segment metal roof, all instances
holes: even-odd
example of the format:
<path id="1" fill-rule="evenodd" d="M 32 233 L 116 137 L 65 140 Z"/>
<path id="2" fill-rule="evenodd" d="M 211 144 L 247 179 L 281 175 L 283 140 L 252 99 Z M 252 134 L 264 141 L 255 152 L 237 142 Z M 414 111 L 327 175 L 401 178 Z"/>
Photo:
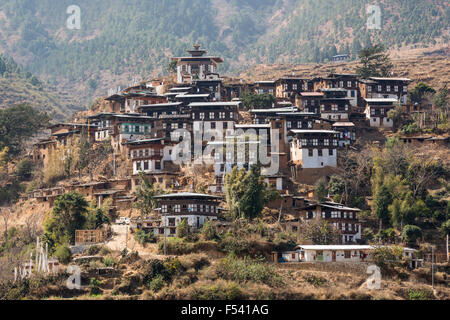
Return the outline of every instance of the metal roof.
<path id="1" fill-rule="evenodd" d="M 376 247 L 368 245 L 299 245 L 295 248 L 307 250 L 372 250 L 376 249 Z"/>
<path id="2" fill-rule="evenodd" d="M 154 198 L 162 199 L 165 198 L 187 198 L 192 197 L 194 198 L 199 197 L 203 198 L 218 199 L 222 197 L 212 195 L 195 193 L 183 192 L 180 193 L 176 193 L 154 196 Z"/>
<path id="3" fill-rule="evenodd" d="M 366 98 L 365 101 L 369 103 L 374 102 L 380 102 L 393 103 L 398 102 L 398 100 L 393 98 Z"/>
<path id="4" fill-rule="evenodd" d="M 294 129 L 289 131 L 293 132 L 294 134 L 305 133 L 323 133 L 336 134 L 340 133 L 338 131 L 328 130 L 308 130 Z"/>
<path id="5" fill-rule="evenodd" d="M 213 106 L 239 106 L 240 104 L 240 102 L 194 102 L 187 105 L 190 107 L 196 107 Z"/>

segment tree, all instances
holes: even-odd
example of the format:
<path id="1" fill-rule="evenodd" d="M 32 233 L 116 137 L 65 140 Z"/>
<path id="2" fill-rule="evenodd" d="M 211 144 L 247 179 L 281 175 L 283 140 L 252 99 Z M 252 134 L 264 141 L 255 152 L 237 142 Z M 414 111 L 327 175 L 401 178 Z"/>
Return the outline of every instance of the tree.
<path id="1" fill-rule="evenodd" d="M 145 175 L 145 173 L 141 172 L 139 174 L 140 180 L 140 184 L 136 191 L 136 200 L 135 207 L 141 211 L 141 216 L 147 216 L 151 214 L 154 209 L 158 208 L 160 202 L 154 197 L 163 193 L 163 191 L 156 184 L 152 184 L 149 179 Z"/>
<path id="2" fill-rule="evenodd" d="M 28 180 L 31 178 L 32 174 L 33 167 L 33 163 L 31 160 L 27 159 L 22 159 L 18 164 L 16 169 L 16 173 L 18 177 L 21 181 Z"/>
<path id="3" fill-rule="evenodd" d="M 328 184 L 328 190 L 330 195 L 340 195 L 344 192 L 345 188 L 345 183 L 344 179 L 338 176 L 332 175 Z"/>
<path id="4" fill-rule="evenodd" d="M 170 60 L 172 61 L 168 64 L 167 68 L 167 72 L 172 73 L 176 73 L 177 71 L 177 63 L 179 63 L 175 60 Z"/>
<path id="5" fill-rule="evenodd" d="M 361 67 L 357 68 L 357 72 L 360 76 L 365 78 L 370 77 L 385 77 L 390 76 L 391 70 L 393 69 L 393 65 L 387 53 L 385 53 L 385 47 L 381 44 L 371 47 L 367 47 L 359 52 L 359 58 L 362 65 Z"/>
<path id="6" fill-rule="evenodd" d="M 327 196 L 327 192 L 325 184 L 323 180 L 320 180 L 316 185 L 314 194 L 316 199 L 321 202 L 326 200 Z"/>
<path id="7" fill-rule="evenodd" d="M 265 183 L 261 174 L 261 166 L 256 164 L 251 166 L 250 170 L 246 172 L 245 168 L 239 169 L 235 166 L 230 173 L 227 174 L 225 178 L 226 200 L 228 204 L 231 217 L 235 219 L 243 217 L 250 219 L 250 220 L 261 215 L 262 210 L 267 203 L 279 196 L 278 192 L 273 190 Z"/>
<path id="8" fill-rule="evenodd" d="M 437 91 L 430 86 L 423 82 L 419 82 L 410 92 L 410 100 L 414 103 L 419 103 L 419 104 L 423 102 L 424 98 L 427 94 L 433 94 Z"/>
<path id="9" fill-rule="evenodd" d="M 248 109 L 255 108 L 261 108 L 265 109 L 267 108 L 271 108 L 272 106 L 276 101 L 275 97 L 272 95 L 267 93 L 261 94 L 257 94 L 253 92 L 247 91 L 246 91 L 242 93 L 241 98 L 242 103 L 244 107 L 244 108 Z"/>
<path id="10" fill-rule="evenodd" d="M 244 192 L 240 200 L 240 207 L 245 217 L 251 220 L 256 217 L 260 216 L 264 206 L 264 196 L 266 187 L 264 182 L 261 179 L 261 168 L 257 165 L 253 165 L 251 168 L 249 173 L 246 178 L 246 187 Z"/>
<path id="11" fill-rule="evenodd" d="M 101 208 L 89 208 L 88 212 L 87 213 L 87 217 L 86 222 L 84 227 L 89 230 L 91 230 L 100 229 L 104 224 L 108 224 L 110 223 L 110 219 L 109 218 L 104 212 Z"/>
<path id="12" fill-rule="evenodd" d="M 310 241 L 314 244 L 319 245 L 326 245 L 335 244 L 340 242 L 340 231 L 327 221 L 319 218 L 304 221 L 300 227 L 302 236 L 305 240 Z"/>
<path id="13" fill-rule="evenodd" d="M 420 227 L 413 225 L 407 225 L 403 228 L 402 235 L 404 241 L 410 245 L 414 245 L 419 238 L 422 237 L 422 231 Z"/>
<path id="14" fill-rule="evenodd" d="M 383 184 L 375 197 L 375 213 L 378 219 L 380 219 L 384 225 L 388 225 L 390 221 L 390 216 L 388 207 L 392 202 L 392 196 L 388 188 L 384 185 Z"/>
<path id="15" fill-rule="evenodd" d="M 9 157 L 8 153 L 9 149 L 8 147 L 4 147 L 1 151 L 0 149 L 0 175 L 7 174 L 8 168 L 8 163 Z"/>
<path id="16" fill-rule="evenodd" d="M 17 155 L 23 148 L 24 141 L 32 136 L 41 129 L 47 127 L 50 117 L 45 113 L 39 111 L 26 104 L 20 104 L 4 109 L 0 109 L 0 150 L 3 150 L 7 146 L 11 155 Z"/>
<path id="17" fill-rule="evenodd" d="M 215 240 L 217 237 L 216 230 L 214 226 L 214 222 L 212 221 L 208 221 L 206 222 L 205 222 L 202 228 L 202 235 L 205 240 Z"/>
<path id="18" fill-rule="evenodd" d="M 441 231 L 444 236 L 450 235 L 450 219 L 446 221 L 447 222 L 442 223 L 441 227 Z"/>
<path id="19" fill-rule="evenodd" d="M 187 236 L 189 232 L 189 226 L 186 218 L 185 218 L 181 220 L 182 221 L 178 223 L 176 230 L 177 236 L 178 238 L 182 238 L 187 237 Z"/>
<path id="20" fill-rule="evenodd" d="M 369 241 L 373 240 L 375 236 L 373 230 L 369 228 L 365 228 L 362 233 L 362 238 Z"/>
<path id="21" fill-rule="evenodd" d="M 44 238 L 51 248 L 57 245 L 69 243 L 73 243 L 75 238 L 75 231 L 83 228 L 86 221 L 86 216 L 88 204 L 82 195 L 76 192 L 70 192 L 72 193 L 67 193 L 57 198 L 54 203 L 54 207 L 50 215 L 45 222 L 44 231 Z"/>
<path id="22" fill-rule="evenodd" d="M 448 98 L 448 91 L 447 84 L 445 84 L 445 86 L 440 89 L 434 96 L 433 98 L 433 102 L 438 109 L 440 109 L 441 113 L 440 115 L 440 119 L 444 124 L 446 120 L 448 115 L 448 105 L 449 107 Z"/>

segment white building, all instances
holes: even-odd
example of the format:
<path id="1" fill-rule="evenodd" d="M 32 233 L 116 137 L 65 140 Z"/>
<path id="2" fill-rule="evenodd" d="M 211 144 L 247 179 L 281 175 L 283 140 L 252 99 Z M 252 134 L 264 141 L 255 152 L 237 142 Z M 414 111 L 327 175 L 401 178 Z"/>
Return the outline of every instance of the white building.
<path id="1" fill-rule="evenodd" d="M 290 158 L 293 163 L 305 169 L 314 168 L 333 167 L 337 167 L 337 156 L 338 138 L 339 132 L 331 130 L 291 130 L 290 132 L 293 137 L 292 141 L 290 143 Z"/>

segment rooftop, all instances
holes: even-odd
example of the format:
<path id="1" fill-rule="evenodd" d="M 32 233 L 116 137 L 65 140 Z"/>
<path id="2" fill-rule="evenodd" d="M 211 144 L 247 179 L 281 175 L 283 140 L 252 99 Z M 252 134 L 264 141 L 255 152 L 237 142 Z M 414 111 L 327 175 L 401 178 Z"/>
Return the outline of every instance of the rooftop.
<path id="1" fill-rule="evenodd" d="M 189 107 L 197 107 L 214 106 L 239 106 L 240 104 L 240 102 L 236 102 L 238 101 L 234 102 L 194 102 L 189 104 Z"/>
<path id="2" fill-rule="evenodd" d="M 159 199 L 172 198 L 196 198 L 215 199 L 219 199 L 222 197 L 212 195 L 195 193 L 183 192 L 179 193 L 176 193 L 161 195 L 153 197 Z"/>
<path id="3" fill-rule="evenodd" d="M 331 134 L 335 134 L 339 133 L 339 132 L 331 130 L 306 130 L 298 129 L 294 129 L 289 131 L 295 134 L 308 133 L 322 133 Z"/>

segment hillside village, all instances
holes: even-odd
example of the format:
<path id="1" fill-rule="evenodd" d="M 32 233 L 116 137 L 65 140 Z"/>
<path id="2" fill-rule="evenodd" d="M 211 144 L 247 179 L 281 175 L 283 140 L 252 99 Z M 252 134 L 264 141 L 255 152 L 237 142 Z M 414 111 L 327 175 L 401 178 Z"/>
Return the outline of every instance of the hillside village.
<path id="1" fill-rule="evenodd" d="M 73 261 L 102 259 L 100 247 L 110 257 L 129 263 L 121 275 L 132 272 L 140 256 L 170 263 L 191 254 L 198 264 L 217 265 L 213 260 L 226 257 L 219 265 L 225 269 L 234 263 L 226 254 L 231 252 L 244 259 L 260 257 L 283 275 L 284 280 L 301 275 L 315 288 L 328 281 L 313 272 L 339 272 L 356 268 L 355 274 L 363 280 L 366 264 L 377 261 L 391 277 L 404 277 L 420 287 L 415 292 L 429 292 L 429 265 L 438 262 L 436 284 L 428 297 L 448 299 L 448 252 L 442 232 L 449 217 L 448 168 L 449 160 L 448 101 L 443 109 L 421 95 L 421 102 L 411 102 L 411 92 L 417 93 L 411 79 L 394 75 L 387 77 L 331 72 L 326 76 L 311 77 L 300 74 L 288 74 L 276 79 L 250 82 L 223 76 L 218 71 L 223 58 L 210 55 L 197 43 L 184 56 L 172 58 L 169 66 L 174 76 L 133 83 L 128 87 L 110 91 L 107 96 L 97 100 L 88 111 L 79 112 L 65 123 L 53 123 L 29 145 L 27 157 L 40 172 L 39 183 L 31 182 L 14 207 L 17 225 L 27 224 L 32 214 L 38 213 L 37 224 L 44 225 L 43 237 L 54 254 L 67 240 Z M 57 216 L 75 209 L 66 203 L 97 213 L 96 220 L 88 225 L 77 224 L 65 238 L 58 234 Z M 106 280 L 97 284 L 91 277 L 89 288 L 104 293 L 120 288 Z M 379 259 L 384 254 L 391 254 L 400 263 L 390 269 Z M 118 261 L 95 269 L 119 274 Z M 408 298 L 412 294 L 391 290 L 387 297 Z M 129 283 L 121 294 L 137 295 Z M 268 277 L 261 281 L 270 287 L 279 280 Z M 222 284 L 218 288 L 234 291 L 233 283 Z M 157 297 L 155 277 L 151 278 L 153 298 Z M 291 293 L 294 298 L 304 294 L 297 288 Z M 364 291 L 358 298 L 377 298 Z M 301 264 L 314 273 L 304 276 Z M 251 293 L 243 293 L 243 298 L 256 298 Z M 251 260 L 248 265 L 261 263 Z"/>

